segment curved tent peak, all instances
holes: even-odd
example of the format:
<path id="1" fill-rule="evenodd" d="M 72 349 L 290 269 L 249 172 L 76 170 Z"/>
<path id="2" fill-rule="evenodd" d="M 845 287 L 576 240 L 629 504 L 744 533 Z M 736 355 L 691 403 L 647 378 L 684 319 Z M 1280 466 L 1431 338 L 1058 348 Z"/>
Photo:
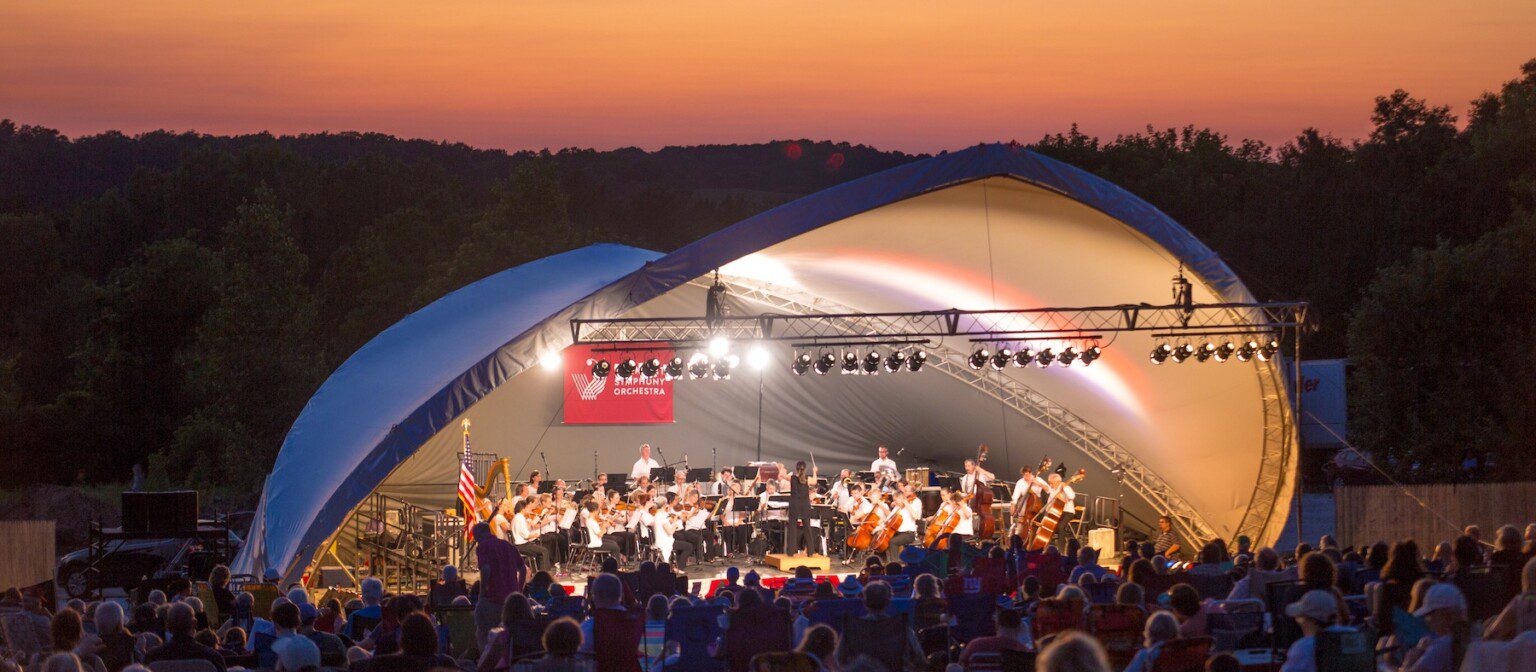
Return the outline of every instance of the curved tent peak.
<path id="1" fill-rule="evenodd" d="M 341 519 L 427 437 L 448 424 L 458 413 L 518 370 L 529 353 L 509 352 L 506 348 L 601 289 L 660 256 L 655 252 L 618 244 L 595 244 L 512 267 L 453 291 L 400 320 L 356 351 L 325 381 L 302 410 L 285 439 L 269 477 L 249 537 L 253 542 L 237 561 L 238 568 L 259 570 L 271 565 L 291 570 L 294 557 L 315 553 L 316 529 L 330 523 L 321 541 L 341 523 Z M 565 343 L 546 344 L 540 331 L 539 344 L 556 349 Z M 298 548 L 301 535 L 307 548 Z"/>

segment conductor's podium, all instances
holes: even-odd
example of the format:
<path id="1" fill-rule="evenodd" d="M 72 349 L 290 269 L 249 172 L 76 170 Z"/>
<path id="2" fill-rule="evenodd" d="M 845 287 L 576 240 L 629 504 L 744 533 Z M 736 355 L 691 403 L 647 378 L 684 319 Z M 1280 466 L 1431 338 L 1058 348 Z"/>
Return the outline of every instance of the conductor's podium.
<path id="1" fill-rule="evenodd" d="M 814 555 L 800 556 L 771 553 L 765 557 L 765 562 L 776 569 L 788 572 L 800 567 L 808 567 L 814 572 L 829 572 L 831 564 L 830 557 L 823 555 Z"/>

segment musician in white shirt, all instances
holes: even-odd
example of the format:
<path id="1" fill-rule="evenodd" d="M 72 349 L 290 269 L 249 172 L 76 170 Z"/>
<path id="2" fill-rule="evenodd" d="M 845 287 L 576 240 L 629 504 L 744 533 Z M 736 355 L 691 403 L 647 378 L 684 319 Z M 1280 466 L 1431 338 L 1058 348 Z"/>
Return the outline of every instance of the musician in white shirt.
<path id="1" fill-rule="evenodd" d="M 670 562 L 674 549 L 677 553 L 677 562 L 675 566 L 679 569 L 686 569 L 686 558 L 694 553 L 694 549 L 691 543 L 675 538 L 676 533 L 682 530 L 682 522 L 676 512 L 672 510 L 671 505 L 665 505 L 657 509 L 653 516 L 653 524 L 654 544 L 664 562 Z"/>
<path id="2" fill-rule="evenodd" d="M 979 486 L 985 486 L 996 477 L 993 473 L 979 466 L 975 459 L 967 459 L 964 463 L 965 473 L 961 479 L 961 492 L 965 493 L 968 497 L 974 494 Z"/>
<path id="3" fill-rule="evenodd" d="M 551 569 L 551 559 L 548 549 L 538 542 L 536 531 L 532 527 L 525 512 L 531 500 L 524 500 L 516 503 L 510 526 L 511 536 L 510 542 L 516 547 L 523 556 L 539 559 L 539 569 Z"/>
<path id="4" fill-rule="evenodd" d="M 961 542 L 967 541 L 974 536 L 974 513 L 963 492 L 954 492 L 950 494 L 949 500 L 942 508 L 952 515 L 957 515 L 958 521 L 952 533 L 962 537 Z"/>
<path id="5" fill-rule="evenodd" d="M 688 517 L 683 521 L 683 529 L 675 535 L 680 540 L 685 541 L 693 546 L 695 561 L 702 562 L 706 559 L 707 543 L 707 523 L 711 514 L 710 509 L 703 505 L 699 493 L 693 491 L 686 500 L 687 505 L 693 508 L 687 513 Z"/>
<path id="6" fill-rule="evenodd" d="M 901 512 L 901 519 L 898 525 L 897 530 L 885 552 L 885 559 L 887 563 L 894 561 L 904 547 L 917 541 L 918 522 L 922 516 L 922 503 L 915 495 L 911 485 L 903 483 L 898 486 L 898 493 L 894 501 L 895 507 Z"/>
<path id="7" fill-rule="evenodd" d="M 1075 504 L 1075 491 L 1072 486 L 1064 483 L 1061 472 L 1051 472 L 1047 479 L 1047 495 L 1046 499 L 1047 505 L 1058 494 L 1065 499 L 1064 515 L 1072 515 L 1076 513 Z"/>
<path id="8" fill-rule="evenodd" d="M 878 458 L 871 463 L 870 470 L 878 475 L 883 472 L 886 474 L 888 481 L 895 481 L 900 479 L 900 473 L 895 462 L 888 457 L 888 449 L 885 445 L 878 446 Z"/>
<path id="9" fill-rule="evenodd" d="M 651 458 L 651 446 L 643 443 L 639 450 L 640 457 L 634 464 L 629 475 L 631 480 L 635 480 L 642 476 L 649 476 L 651 469 L 660 467 L 661 465 Z"/>
<path id="10" fill-rule="evenodd" d="M 502 500 L 498 505 L 495 514 L 489 522 L 493 535 L 502 540 L 507 540 L 508 533 L 511 525 L 511 520 L 516 503 L 514 501 Z"/>
<path id="11" fill-rule="evenodd" d="M 617 559 L 621 554 L 617 539 L 607 537 L 600 521 L 598 513 L 599 507 L 597 501 L 589 499 L 580 515 L 582 523 L 587 535 L 587 548 L 612 554 Z"/>
<path id="12" fill-rule="evenodd" d="M 1029 494 L 1042 495 L 1048 485 L 1028 467 L 1023 467 L 1021 471 L 1021 477 L 1015 484 L 1012 495 L 1011 504 L 1015 508 Z"/>

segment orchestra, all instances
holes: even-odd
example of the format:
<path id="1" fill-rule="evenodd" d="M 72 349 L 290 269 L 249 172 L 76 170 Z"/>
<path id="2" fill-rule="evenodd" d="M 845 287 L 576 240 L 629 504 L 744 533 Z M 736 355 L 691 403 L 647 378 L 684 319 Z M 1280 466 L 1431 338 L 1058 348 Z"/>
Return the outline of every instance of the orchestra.
<path id="1" fill-rule="evenodd" d="M 499 501 L 482 500 L 477 507 L 495 535 L 507 540 L 539 567 L 558 570 L 583 548 L 611 555 L 623 564 L 650 558 L 679 566 L 742 557 L 760 559 L 765 553 L 840 555 L 845 564 L 872 554 L 890 561 L 911 544 L 939 550 L 1016 534 L 1033 551 L 1051 543 L 1060 524 L 1078 511 L 1074 486 L 1085 472 L 1066 480 L 1064 467 L 1050 472 L 1051 459 L 1020 469 L 1018 480 L 1008 486 L 993 486 L 997 476 L 986 468 L 987 446 L 962 463 L 962 472 L 922 483 L 928 469 L 912 470 L 904 480 L 886 445 L 878 446 L 868 472 L 841 469 L 835 478 L 821 479 L 814 462 L 798 461 L 792 471 L 779 462 L 755 462 L 743 467 L 702 470 L 696 480 L 687 469 L 657 463 L 644 443 L 626 482 L 611 483 L 607 473 L 569 483 L 536 470 Z M 997 517 L 1006 524 L 993 526 L 993 487 L 1005 503 Z"/>

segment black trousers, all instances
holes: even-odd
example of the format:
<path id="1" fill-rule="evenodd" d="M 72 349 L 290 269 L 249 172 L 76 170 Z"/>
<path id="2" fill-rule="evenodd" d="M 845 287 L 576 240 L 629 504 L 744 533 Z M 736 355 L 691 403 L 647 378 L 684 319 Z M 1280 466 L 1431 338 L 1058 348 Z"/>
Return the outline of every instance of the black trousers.
<path id="1" fill-rule="evenodd" d="M 898 558 L 900 551 L 907 545 L 916 542 L 916 535 L 912 532 L 898 532 L 893 537 L 884 554 L 885 561 L 888 563 L 893 561 Z"/>
<path id="2" fill-rule="evenodd" d="M 613 532 L 603 536 L 604 542 L 611 542 L 614 546 L 612 552 L 626 556 L 631 555 L 629 551 L 630 539 L 627 532 Z"/>
<path id="3" fill-rule="evenodd" d="M 529 558 L 537 560 L 537 567 L 541 570 L 548 570 L 552 569 L 553 563 L 552 557 L 547 547 L 535 540 L 524 543 L 516 546 L 518 550 L 525 558 Z"/>
<path id="4" fill-rule="evenodd" d="M 706 543 L 702 531 L 698 530 L 683 530 L 676 533 L 675 538 L 675 542 L 685 542 L 692 546 L 692 556 L 696 562 L 701 562 L 704 560 Z"/>
<path id="5" fill-rule="evenodd" d="M 791 519 L 785 532 L 785 548 L 787 554 L 794 554 L 804 548 L 813 553 L 817 549 L 812 543 L 814 539 L 809 514 Z"/>
<path id="6" fill-rule="evenodd" d="M 677 559 L 676 568 L 680 570 L 686 568 L 687 564 L 687 559 L 695 553 L 695 545 L 685 540 L 679 536 L 674 536 L 673 545 L 672 550 Z M 669 558 L 663 558 L 662 562 L 670 562 Z"/>
<path id="7" fill-rule="evenodd" d="M 552 561 L 556 563 L 560 563 L 564 561 L 564 556 L 567 550 L 567 545 L 565 536 L 558 532 L 548 532 L 539 536 L 538 543 L 546 548 Z"/>
<path id="8" fill-rule="evenodd" d="M 722 554 L 739 553 L 745 552 L 751 530 L 750 526 L 744 525 L 719 526 L 718 531 L 722 547 Z"/>

